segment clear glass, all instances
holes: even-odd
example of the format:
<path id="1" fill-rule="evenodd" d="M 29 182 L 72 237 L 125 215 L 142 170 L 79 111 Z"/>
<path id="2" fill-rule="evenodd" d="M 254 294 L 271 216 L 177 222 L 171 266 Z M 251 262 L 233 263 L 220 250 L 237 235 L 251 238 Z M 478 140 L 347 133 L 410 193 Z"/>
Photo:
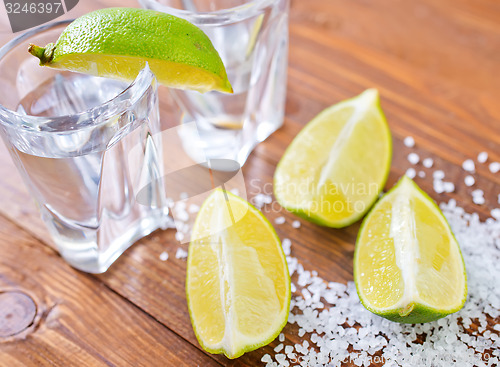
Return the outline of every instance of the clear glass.
<path id="1" fill-rule="evenodd" d="M 209 37 L 222 58 L 234 90 L 233 95 L 216 92 L 202 93 L 190 91 L 170 90 L 173 96 L 183 112 L 181 135 L 185 151 L 197 162 L 203 157 L 210 159 L 234 159 L 242 166 L 256 145 L 265 139 L 283 124 L 286 89 L 288 46 L 288 24 L 289 0 L 138 0 L 143 7 L 165 12 L 186 19 L 203 30 Z M 195 121 L 196 125 L 186 123 Z"/>
<path id="2" fill-rule="evenodd" d="M 157 138 L 160 128 L 156 79 L 146 66 L 132 84 L 39 66 L 37 60 L 26 51 L 30 42 L 41 46 L 55 41 L 69 22 L 65 21 L 36 28 L 15 39 L 0 49 L 0 132 L 18 169 L 35 201 L 61 255 L 73 266 L 87 272 L 102 273 L 135 241 L 157 229 L 166 225 L 167 215 L 163 191 L 161 142 Z M 136 200 L 136 192 L 145 186 L 149 187 L 140 204 Z"/>

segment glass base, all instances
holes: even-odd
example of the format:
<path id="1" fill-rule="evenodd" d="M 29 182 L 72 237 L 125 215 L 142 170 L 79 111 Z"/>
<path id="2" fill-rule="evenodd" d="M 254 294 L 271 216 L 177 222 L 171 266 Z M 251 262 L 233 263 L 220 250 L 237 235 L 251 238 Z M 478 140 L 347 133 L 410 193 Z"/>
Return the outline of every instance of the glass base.
<path id="1" fill-rule="evenodd" d="M 104 251 L 98 249 L 96 241 L 89 240 L 88 242 L 65 241 L 63 237 L 57 237 L 53 236 L 61 256 L 72 266 L 77 269 L 85 272 L 97 274 L 105 272 L 118 258 L 122 254 L 133 244 L 140 239 L 150 234 L 158 229 L 166 229 L 171 227 L 171 219 L 159 209 L 158 212 L 138 221 L 124 233 L 113 240 Z"/>

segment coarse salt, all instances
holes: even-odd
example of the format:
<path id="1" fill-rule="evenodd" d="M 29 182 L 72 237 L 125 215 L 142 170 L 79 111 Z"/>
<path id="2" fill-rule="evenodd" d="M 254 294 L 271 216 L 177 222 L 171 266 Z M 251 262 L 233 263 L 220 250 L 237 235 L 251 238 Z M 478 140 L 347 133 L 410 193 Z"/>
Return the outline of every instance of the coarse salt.
<path id="1" fill-rule="evenodd" d="M 178 231 L 178 232 L 175 233 L 175 239 L 180 242 L 182 242 L 183 241 L 185 236 L 184 233 Z"/>
<path id="2" fill-rule="evenodd" d="M 475 170 L 475 165 L 473 160 L 471 159 L 466 159 L 462 164 L 462 168 L 466 171 L 470 172 L 474 172 Z"/>
<path id="3" fill-rule="evenodd" d="M 465 185 L 471 187 L 469 186 L 473 186 L 475 184 L 475 180 L 473 176 L 469 175 L 467 175 L 464 180 Z"/>
<path id="4" fill-rule="evenodd" d="M 405 137 L 403 142 L 405 146 L 411 148 L 415 146 L 415 142 L 413 137 L 409 136 L 408 136 L 406 137 Z"/>
<path id="5" fill-rule="evenodd" d="M 297 229 L 301 227 L 301 222 L 297 220 L 295 220 L 294 222 L 293 220 L 292 227 Z"/>
<path id="6" fill-rule="evenodd" d="M 165 251 L 161 253 L 159 257 L 160 260 L 163 261 L 167 261 L 169 256 L 167 252 Z"/>
<path id="7" fill-rule="evenodd" d="M 453 182 L 443 182 L 443 186 L 444 192 L 449 193 L 451 193 L 455 191 L 455 184 L 454 186 Z"/>
<path id="8" fill-rule="evenodd" d="M 290 239 L 286 238 L 285 237 L 282 241 L 282 244 L 283 250 L 286 256 L 290 255 L 291 253 L 291 244 L 292 244 Z"/>
<path id="9" fill-rule="evenodd" d="M 491 173 L 496 173 L 500 171 L 500 163 L 498 162 L 492 162 L 491 164 L 490 162 L 489 169 Z"/>
<path id="10" fill-rule="evenodd" d="M 477 161 L 480 163 L 485 163 L 487 161 L 488 157 L 488 153 L 486 152 L 481 152 L 478 154 Z"/>
<path id="11" fill-rule="evenodd" d="M 445 190 L 443 181 L 439 180 L 434 180 L 433 183 L 433 188 L 436 193 L 440 194 L 444 192 Z"/>
<path id="12" fill-rule="evenodd" d="M 429 168 L 431 168 L 433 166 L 434 162 L 432 158 L 425 158 L 422 163 L 424 167 Z"/>
<path id="13" fill-rule="evenodd" d="M 269 204 L 272 202 L 272 198 L 270 195 L 266 195 L 261 193 L 259 193 L 252 198 L 251 201 L 258 209 L 261 209 L 264 205 Z"/>
<path id="14" fill-rule="evenodd" d="M 267 367 L 291 365 L 310 366 L 338 366 L 351 361 L 354 365 L 369 366 L 373 363 L 389 366 L 419 365 L 423 366 L 478 365 L 500 365 L 500 354 L 498 350 L 500 324 L 489 325 L 487 314 L 495 321 L 500 318 L 500 289 L 496 281 L 500 276 L 500 269 L 497 265 L 500 260 L 500 251 L 495 241 L 500 237 L 500 207 L 491 211 L 492 218 L 480 223 L 478 214 L 467 214 L 453 199 L 440 205 L 461 247 L 468 274 L 468 299 L 461 310 L 437 321 L 413 325 L 391 322 L 372 314 L 361 305 L 353 281 L 346 284 L 324 281 L 315 271 L 306 271 L 296 258 L 286 256 L 289 266 L 301 278 L 299 292 L 292 295 L 289 323 L 297 325 L 298 337 L 308 339 L 292 346 L 285 346 L 284 353 L 276 354 L 274 359 L 267 354 L 261 358 Z M 474 197 L 483 197 L 483 190 L 475 190 Z M 483 356 L 486 351 L 490 359 L 484 364 Z M 470 328 L 472 320 L 480 327 Z M 321 299 L 317 306 L 315 299 Z M 284 349 L 279 345 L 279 352 Z"/>
<path id="15" fill-rule="evenodd" d="M 188 254 L 184 249 L 180 248 L 178 248 L 176 252 L 175 258 L 176 257 L 178 259 L 183 259 L 187 258 Z"/>
<path id="16" fill-rule="evenodd" d="M 491 216 L 496 219 L 500 221 L 500 208 L 496 208 L 492 210 L 491 211 Z"/>
<path id="17" fill-rule="evenodd" d="M 441 170 L 437 170 L 433 172 L 433 178 L 436 179 L 442 179 L 446 176 L 445 175 L 444 171 Z"/>
<path id="18" fill-rule="evenodd" d="M 472 198 L 474 204 L 481 205 L 485 204 L 485 198 L 481 196 L 477 196 Z"/>
<path id="19" fill-rule="evenodd" d="M 285 217 L 281 216 L 279 218 L 278 216 L 275 220 L 275 224 L 279 225 L 284 224 L 286 220 Z"/>
<path id="20" fill-rule="evenodd" d="M 414 153 L 410 153 L 407 158 L 410 163 L 415 165 L 416 164 L 419 162 L 420 158 L 418 154 Z"/>
<path id="21" fill-rule="evenodd" d="M 473 197 L 484 196 L 484 191 L 480 189 L 475 189 L 477 190 L 473 190 L 471 193 Z"/>
<path id="22" fill-rule="evenodd" d="M 410 167 L 411 168 L 408 168 L 405 174 L 407 174 L 405 175 L 412 179 L 416 176 L 416 171 L 415 169 Z"/>

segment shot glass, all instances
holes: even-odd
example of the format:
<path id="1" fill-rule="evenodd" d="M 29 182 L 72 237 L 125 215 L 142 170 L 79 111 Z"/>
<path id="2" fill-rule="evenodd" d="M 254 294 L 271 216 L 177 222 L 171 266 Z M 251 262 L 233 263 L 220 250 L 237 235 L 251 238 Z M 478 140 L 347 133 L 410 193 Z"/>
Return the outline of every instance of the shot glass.
<path id="1" fill-rule="evenodd" d="M 157 229 L 165 226 L 167 216 L 162 183 L 162 145 L 156 137 L 160 129 L 156 79 L 146 66 L 132 84 L 39 66 L 37 60 L 27 52 L 29 43 L 43 45 L 55 41 L 70 21 L 63 21 L 36 28 L 13 40 L 0 49 L 0 133 L 40 212 L 62 257 L 71 265 L 83 271 L 94 273 L 104 272 L 135 241 Z M 141 204 L 136 201 L 136 192 L 146 186 Z"/>
<path id="2" fill-rule="evenodd" d="M 243 165 L 251 152 L 258 143 L 263 141 L 283 124 L 286 89 L 288 47 L 288 26 L 289 0 L 139 0 L 140 4 L 146 8 L 165 12 L 186 19 L 200 28 L 208 35 L 221 57 L 234 90 L 234 95 L 212 92 L 202 94 L 197 92 L 172 90 L 170 91 L 183 113 L 181 121 L 183 127 L 180 131 L 184 149 L 197 162 L 202 156 L 211 159 L 232 159 Z M 195 121 L 195 125 L 186 123 Z"/>

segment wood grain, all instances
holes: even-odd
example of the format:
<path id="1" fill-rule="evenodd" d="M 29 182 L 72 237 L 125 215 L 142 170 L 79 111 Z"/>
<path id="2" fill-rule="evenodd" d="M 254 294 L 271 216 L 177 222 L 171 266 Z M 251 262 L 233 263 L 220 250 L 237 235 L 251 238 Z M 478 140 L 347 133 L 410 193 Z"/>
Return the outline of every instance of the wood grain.
<path id="1" fill-rule="evenodd" d="M 34 316 L 27 325 L 24 319 L 16 320 L 22 329 L 8 335 L 0 335 L 0 365 L 5 366 L 29 365 L 44 366 L 99 366 L 110 365 L 125 366 L 154 365 L 158 363 L 181 365 L 187 360 L 200 365 L 219 365 L 212 358 L 208 357 L 174 333 L 163 327 L 154 319 L 91 276 L 78 272 L 62 261 L 54 251 L 43 245 L 11 222 L 0 217 L 0 303 L 2 307 L 0 315 L 14 317 L 11 313 L 16 311 L 12 302 L 4 302 L 4 295 L 21 295 L 28 315 Z M 36 304 L 35 315 L 30 300 Z M 0 325 L 5 325 L 4 320 L 0 318 Z M 12 324 L 10 330 L 17 328 Z"/>
<path id="2" fill-rule="evenodd" d="M 287 146 L 304 125 L 324 108 L 371 87 L 379 88 L 382 105 L 393 134 L 394 152 L 392 167 L 386 188 L 390 188 L 410 166 L 407 156 L 412 150 L 422 158 L 432 157 L 435 165 L 429 169 L 417 164 L 417 171 L 425 172 L 426 178 L 416 178 L 416 182 L 438 202 L 454 199 L 469 212 L 478 212 L 484 220 L 493 208 L 499 207 L 500 175 L 491 173 L 485 165 L 476 165 L 476 187 L 466 187 L 461 163 L 483 151 L 489 152 L 489 161 L 500 161 L 500 75 L 497 70 L 500 60 L 500 4 L 495 0 L 421 0 L 417 2 L 369 0 L 292 0 L 290 19 L 290 44 L 285 126 L 256 148 L 245 165 L 243 172 L 249 198 L 261 192 L 272 195 L 272 178 L 275 167 Z M 263 354 L 271 353 L 277 342 L 232 361 L 222 356 L 209 356 L 199 348 L 190 324 L 184 293 L 185 261 L 174 257 L 178 248 L 188 248 L 174 239 L 174 230 L 158 231 L 135 244 L 102 276 L 88 276 L 72 269 L 52 250 L 53 245 L 5 148 L 0 146 L 0 215 L 0 291 L 21 291 L 34 299 L 38 309 L 33 326 L 28 325 L 24 339 L 17 337 L 7 343 L 0 343 L 0 365 L 92 365 L 198 365 L 257 366 Z M 344 282 L 352 280 L 352 259 L 359 223 L 342 230 L 323 228 L 301 220 L 302 226 L 298 231 L 289 224 L 297 218 L 274 205 L 264 208 L 264 214 L 272 221 L 278 216 L 285 215 L 286 223 L 276 228 L 280 238 L 291 238 L 293 245 L 292 254 L 308 269 L 315 269 L 324 280 Z M 67 17 L 72 17 L 103 6 L 138 6 L 133 0 L 83 0 Z M 175 126 L 179 115 L 165 90 L 161 89 L 161 117 L 165 127 Z M 432 187 L 432 172 L 437 169 L 446 171 L 446 179 L 455 182 L 456 192 L 436 195 Z M 478 187 L 485 191 L 486 205 L 476 206 L 471 199 L 471 191 Z M 284 330 L 288 342 L 299 342 L 296 326 L 288 324 Z M 410 150 L 402 144 L 405 136 L 414 136 L 416 147 Z M 168 251 L 169 259 L 165 262 L 159 261 L 159 254 Z M 12 35 L 0 34 L 0 44 Z"/>

